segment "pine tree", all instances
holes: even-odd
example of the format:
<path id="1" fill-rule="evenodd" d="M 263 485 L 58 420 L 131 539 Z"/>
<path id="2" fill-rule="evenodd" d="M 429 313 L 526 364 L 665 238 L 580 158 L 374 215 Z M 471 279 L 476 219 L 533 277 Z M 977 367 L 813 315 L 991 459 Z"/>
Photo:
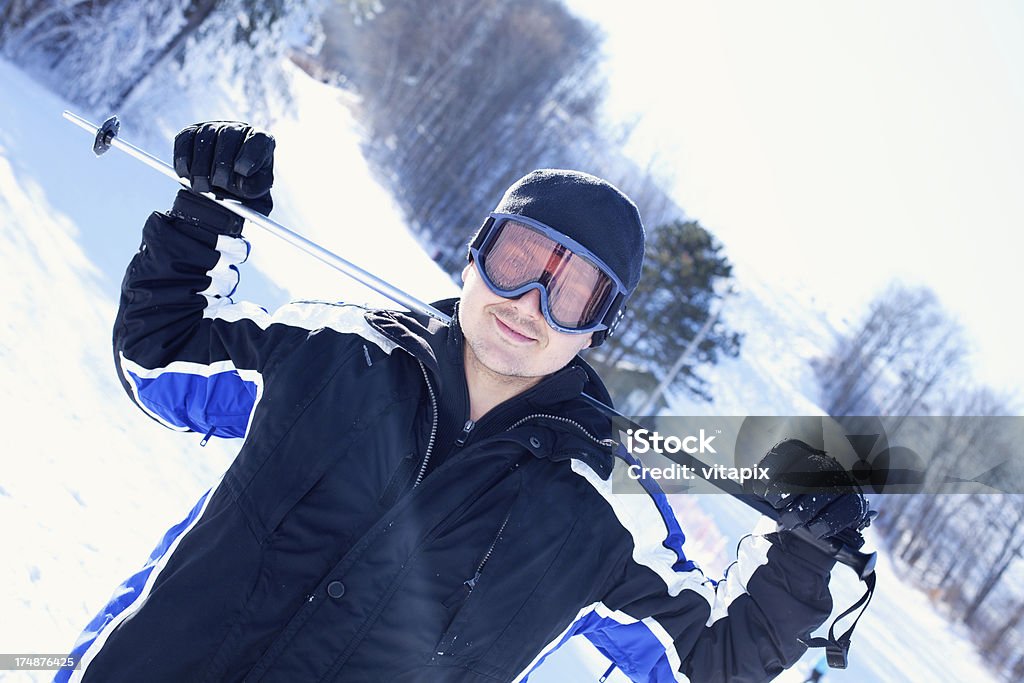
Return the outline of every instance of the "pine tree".
<path id="1" fill-rule="evenodd" d="M 722 245 L 696 221 L 674 221 L 649 231 L 642 278 L 631 300 L 625 317 L 616 332 L 592 358 L 597 365 L 608 368 L 624 361 L 646 367 L 658 374 L 665 372 L 675 361 L 708 320 L 726 290 L 725 284 L 732 276 L 732 266 L 721 253 Z M 717 320 L 676 377 L 673 386 L 687 390 L 706 401 L 712 400 L 709 384 L 697 372 L 700 365 L 717 363 L 721 356 L 737 357 L 743 336 L 729 329 L 723 321 Z"/>

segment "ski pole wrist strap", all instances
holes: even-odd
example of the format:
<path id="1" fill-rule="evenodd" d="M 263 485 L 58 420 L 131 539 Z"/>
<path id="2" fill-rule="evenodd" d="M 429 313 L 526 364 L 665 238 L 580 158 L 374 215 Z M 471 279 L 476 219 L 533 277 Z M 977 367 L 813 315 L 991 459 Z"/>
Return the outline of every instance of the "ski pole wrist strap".
<path id="1" fill-rule="evenodd" d="M 824 647 L 829 668 L 844 669 L 848 666 L 848 656 L 852 634 L 860 618 L 865 612 L 874 592 L 876 583 L 876 573 L 872 570 L 863 580 L 866 585 L 866 590 L 860 599 L 835 619 L 830 626 L 828 638 L 818 637 L 811 638 L 803 642 L 809 647 Z M 836 624 L 845 617 L 859 608 L 862 609 L 847 630 L 836 639 L 835 632 Z"/>

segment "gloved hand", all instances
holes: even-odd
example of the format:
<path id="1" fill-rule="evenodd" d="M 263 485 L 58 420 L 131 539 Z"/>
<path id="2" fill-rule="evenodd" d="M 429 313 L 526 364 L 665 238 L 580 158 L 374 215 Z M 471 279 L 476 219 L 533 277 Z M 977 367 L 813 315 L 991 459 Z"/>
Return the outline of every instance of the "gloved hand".
<path id="1" fill-rule="evenodd" d="M 858 535 L 870 522 L 875 513 L 870 510 L 861 488 L 851 474 L 844 469 L 840 463 L 826 453 L 796 439 L 787 439 L 775 444 L 761 460 L 759 466 L 767 469 L 768 479 L 747 480 L 746 485 L 747 491 L 766 501 L 779 512 L 779 529 L 784 532 L 803 527 L 818 539 L 840 535 L 847 539 L 852 531 Z"/>
<path id="2" fill-rule="evenodd" d="M 178 133 L 174 140 L 173 161 L 176 174 L 189 180 L 193 189 L 198 192 L 212 192 L 219 198 L 234 199 L 266 216 L 271 212 L 273 204 L 270 192 L 273 182 L 273 160 L 275 141 L 273 137 L 244 123 L 227 121 L 213 121 L 190 125 Z"/>

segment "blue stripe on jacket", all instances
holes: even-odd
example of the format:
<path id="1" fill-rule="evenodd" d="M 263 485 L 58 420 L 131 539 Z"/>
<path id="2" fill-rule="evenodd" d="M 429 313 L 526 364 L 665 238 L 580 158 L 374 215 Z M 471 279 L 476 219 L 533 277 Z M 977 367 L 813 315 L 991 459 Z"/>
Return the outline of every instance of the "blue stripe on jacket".
<path id="1" fill-rule="evenodd" d="M 649 493 L 666 525 L 668 533 L 662 545 L 675 552 L 678 558 L 672 569 L 679 572 L 687 572 L 697 569 L 693 561 L 686 558 L 683 548 L 685 536 L 671 507 L 665 494 L 654 480 L 644 476 L 639 481 L 642 487 Z M 620 443 L 616 451 L 616 455 L 632 465 L 643 465 L 643 463 L 633 455 Z"/>
<path id="2" fill-rule="evenodd" d="M 617 665 L 630 679 L 653 683 L 674 683 L 676 677 L 666 655 L 666 647 L 642 621 L 624 624 L 610 618 L 597 617 L 582 633 L 600 652 Z"/>
<path id="3" fill-rule="evenodd" d="M 167 530 L 160 542 L 152 552 L 144 566 L 117 588 L 109 601 L 86 626 L 71 653 L 75 660 L 79 661 L 93 644 L 102 631 L 123 612 L 131 607 L 144 595 L 148 595 L 147 584 L 152 573 L 178 539 L 198 520 L 212 489 L 202 495 L 185 519 Z M 58 671 L 54 679 L 54 683 L 68 683 L 73 672 L 70 667 Z"/>
<path id="4" fill-rule="evenodd" d="M 642 621 L 624 624 L 610 617 L 603 617 L 595 611 L 590 611 L 573 623 L 558 642 L 542 657 L 535 664 L 522 683 L 527 683 L 530 674 L 543 664 L 547 657 L 561 647 L 573 636 L 581 635 L 587 638 L 597 650 L 611 661 L 631 679 L 654 683 L 674 683 L 676 678 L 666 656 L 665 646 Z"/>
<path id="5" fill-rule="evenodd" d="M 141 377 L 132 372 L 127 371 L 137 389 L 139 398 L 147 408 L 167 422 L 180 428 L 187 428 L 202 434 L 239 438 L 244 436 L 257 394 L 256 382 L 243 380 L 236 371 L 232 370 L 207 376 L 176 372 L 167 372 L 152 378 Z"/>

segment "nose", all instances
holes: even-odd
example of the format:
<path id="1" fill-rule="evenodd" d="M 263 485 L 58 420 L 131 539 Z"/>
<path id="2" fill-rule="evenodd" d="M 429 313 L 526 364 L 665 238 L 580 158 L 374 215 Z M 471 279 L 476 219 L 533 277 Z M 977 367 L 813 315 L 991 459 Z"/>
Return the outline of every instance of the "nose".
<path id="1" fill-rule="evenodd" d="M 532 289 L 515 300 L 518 309 L 524 314 L 530 315 L 537 318 L 541 315 L 540 306 L 540 292 L 536 289 Z"/>

